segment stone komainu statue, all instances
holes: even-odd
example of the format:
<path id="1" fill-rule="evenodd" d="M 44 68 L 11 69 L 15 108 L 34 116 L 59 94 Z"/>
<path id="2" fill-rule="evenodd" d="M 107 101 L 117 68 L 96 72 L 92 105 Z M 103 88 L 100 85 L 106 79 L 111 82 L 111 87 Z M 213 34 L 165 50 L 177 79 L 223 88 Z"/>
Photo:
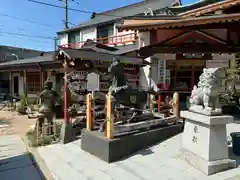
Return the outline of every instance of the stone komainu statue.
<path id="1" fill-rule="evenodd" d="M 198 84 L 194 86 L 192 92 L 191 96 L 189 100 L 190 105 L 189 110 L 198 113 L 208 115 L 219 115 L 223 112 L 222 111 L 219 101 L 219 98 L 222 93 L 225 92 L 225 81 L 226 73 L 224 68 L 211 68 L 207 69 L 205 68 L 204 67 L 203 72 L 199 78 L 199 80 Z"/>

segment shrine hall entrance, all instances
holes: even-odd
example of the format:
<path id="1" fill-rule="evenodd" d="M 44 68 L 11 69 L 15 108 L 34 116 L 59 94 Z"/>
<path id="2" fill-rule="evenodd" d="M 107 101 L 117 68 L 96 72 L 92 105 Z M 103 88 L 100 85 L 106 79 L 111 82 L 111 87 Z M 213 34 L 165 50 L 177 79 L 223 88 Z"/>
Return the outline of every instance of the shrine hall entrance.
<path id="1" fill-rule="evenodd" d="M 179 91 L 182 93 L 190 93 L 193 87 L 193 86 L 197 84 L 199 80 L 199 77 L 202 73 L 205 66 L 205 60 L 168 60 L 166 66 L 170 76 L 167 80 L 169 82 L 165 82 L 169 85 L 169 90 L 175 91 Z"/>

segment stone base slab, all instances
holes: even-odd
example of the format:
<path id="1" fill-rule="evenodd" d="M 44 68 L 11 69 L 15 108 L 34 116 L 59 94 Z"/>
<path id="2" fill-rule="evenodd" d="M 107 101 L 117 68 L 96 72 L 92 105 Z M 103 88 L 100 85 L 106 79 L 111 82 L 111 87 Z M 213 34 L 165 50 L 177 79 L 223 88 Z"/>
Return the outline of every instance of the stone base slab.
<path id="1" fill-rule="evenodd" d="M 191 105 L 189 108 L 189 110 L 196 113 L 205 115 L 209 116 L 213 116 L 222 115 L 222 110 L 220 108 L 215 110 L 207 109 L 208 108 L 203 108 L 203 106 L 197 105 Z"/>
<path id="2" fill-rule="evenodd" d="M 85 151 L 99 158 L 108 163 L 115 162 L 127 157 L 132 154 L 142 149 L 148 148 L 148 147 L 165 140 L 183 131 L 183 124 L 178 122 L 177 124 L 165 127 L 160 127 L 153 129 L 137 132 L 139 133 L 130 134 L 122 136 L 118 136 L 113 139 L 108 139 L 104 137 L 104 132 L 94 131 L 88 131 L 84 128 L 82 132 L 81 143 L 81 148 Z"/>
<path id="3" fill-rule="evenodd" d="M 234 168 L 236 167 L 236 161 L 234 160 L 229 159 L 225 159 L 213 161 L 208 161 L 189 151 L 183 148 L 181 148 L 181 158 L 183 159 L 190 164 L 195 168 L 199 170 L 207 175 L 211 175 L 219 172 Z"/>
<path id="4" fill-rule="evenodd" d="M 74 139 L 74 132 L 72 126 L 72 124 L 63 122 L 61 129 L 60 136 L 60 143 L 64 144 L 72 142 Z"/>

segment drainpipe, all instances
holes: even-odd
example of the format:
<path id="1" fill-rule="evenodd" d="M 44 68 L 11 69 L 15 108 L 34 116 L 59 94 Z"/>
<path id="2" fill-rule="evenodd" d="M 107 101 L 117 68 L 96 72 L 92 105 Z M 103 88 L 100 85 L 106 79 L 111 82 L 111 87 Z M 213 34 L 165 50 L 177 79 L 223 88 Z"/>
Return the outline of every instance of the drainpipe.
<path id="1" fill-rule="evenodd" d="M 58 43 L 57 42 L 59 38 L 57 37 L 55 37 L 53 38 L 54 50 L 57 50 L 57 45 Z"/>

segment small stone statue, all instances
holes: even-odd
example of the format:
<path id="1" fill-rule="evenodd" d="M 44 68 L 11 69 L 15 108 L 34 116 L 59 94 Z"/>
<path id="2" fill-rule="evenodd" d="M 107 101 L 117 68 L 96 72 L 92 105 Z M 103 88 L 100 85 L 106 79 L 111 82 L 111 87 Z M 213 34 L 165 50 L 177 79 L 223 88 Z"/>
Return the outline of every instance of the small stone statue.
<path id="1" fill-rule="evenodd" d="M 44 83 L 44 89 L 40 94 L 39 96 L 41 100 L 41 106 L 39 109 L 40 116 L 39 116 L 38 120 L 40 133 L 42 133 L 42 129 L 43 123 L 47 126 L 46 131 L 44 134 L 49 135 L 49 134 L 53 134 L 53 120 L 55 112 L 55 107 L 58 96 L 55 90 L 53 90 L 53 82 L 49 79 L 47 79 Z M 49 127 L 51 128 L 48 128 Z"/>
<path id="2" fill-rule="evenodd" d="M 203 72 L 199 78 L 199 81 L 197 87 L 196 84 L 193 88 L 191 96 L 189 100 L 190 104 L 189 110 L 198 113 L 210 116 L 215 115 L 220 115 L 222 114 L 222 110 L 220 106 L 219 100 L 219 96 L 225 91 L 225 84 L 224 80 L 226 76 L 226 73 L 224 68 L 211 68 L 207 69 L 205 68 L 204 67 Z"/>

